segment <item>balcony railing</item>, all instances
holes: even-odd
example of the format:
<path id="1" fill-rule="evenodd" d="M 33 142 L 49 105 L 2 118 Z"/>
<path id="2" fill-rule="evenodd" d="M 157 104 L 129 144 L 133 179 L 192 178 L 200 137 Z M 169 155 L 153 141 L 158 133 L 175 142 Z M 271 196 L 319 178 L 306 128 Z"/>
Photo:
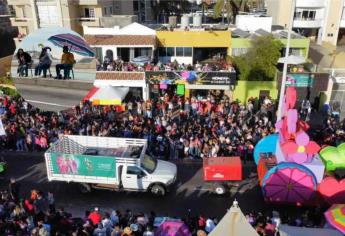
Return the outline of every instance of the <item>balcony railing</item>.
<path id="1" fill-rule="evenodd" d="M 303 18 L 299 17 L 301 18 L 295 18 L 293 23 L 293 27 L 296 28 L 318 28 L 322 26 L 322 19 L 308 18 Z"/>
<path id="2" fill-rule="evenodd" d="M 92 17 L 80 17 L 79 20 L 81 21 L 90 22 L 94 22 L 98 20 L 98 18 Z"/>

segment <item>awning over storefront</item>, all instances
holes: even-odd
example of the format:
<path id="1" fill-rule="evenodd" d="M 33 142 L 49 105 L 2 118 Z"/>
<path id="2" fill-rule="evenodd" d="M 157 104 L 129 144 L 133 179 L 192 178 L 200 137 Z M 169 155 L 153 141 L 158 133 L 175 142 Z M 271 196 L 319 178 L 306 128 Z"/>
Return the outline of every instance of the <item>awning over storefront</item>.
<path id="1" fill-rule="evenodd" d="M 129 90 L 129 87 L 118 87 L 108 86 L 104 86 L 99 88 L 95 87 L 92 89 L 90 91 L 84 98 L 84 100 L 89 100 L 90 102 L 91 100 L 94 105 L 121 105 L 123 100 L 126 96 Z"/>

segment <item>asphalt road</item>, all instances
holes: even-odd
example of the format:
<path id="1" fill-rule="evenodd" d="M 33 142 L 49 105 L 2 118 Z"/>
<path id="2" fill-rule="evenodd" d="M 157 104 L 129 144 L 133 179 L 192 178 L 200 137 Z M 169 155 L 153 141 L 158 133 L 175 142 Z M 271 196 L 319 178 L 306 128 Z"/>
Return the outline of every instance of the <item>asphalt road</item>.
<path id="1" fill-rule="evenodd" d="M 188 162 L 178 163 L 178 182 L 176 187 L 167 196 L 160 198 L 154 197 L 148 193 L 139 193 L 113 192 L 105 190 L 93 190 L 93 192 L 85 194 L 80 193 L 75 184 L 70 184 L 62 182 L 48 182 L 46 176 L 44 158 L 42 153 L 28 153 L 10 152 L 3 155 L 8 164 L 8 170 L 3 174 L 0 186 L 3 188 L 7 186 L 9 178 L 14 177 L 21 183 L 21 193 L 22 197 L 28 196 L 29 191 L 34 188 L 39 189 L 45 192 L 49 190 L 53 191 L 55 195 L 57 206 L 64 206 L 66 210 L 77 216 L 82 216 L 86 208 L 99 207 L 103 210 L 119 209 L 121 210 L 132 209 L 136 211 L 149 212 L 152 210 L 160 215 L 171 216 L 178 216 L 185 215 L 190 208 L 192 213 L 198 214 L 201 213 L 210 216 L 222 217 L 230 206 L 235 197 L 239 202 L 240 206 L 243 212 L 248 212 L 254 209 L 259 210 L 271 209 L 264 204 L 260 190 L 257 183 L 254 164 L 250 163 L 244 166 L 244 171 L 245 179 L 238 187 L 234 187 L 226 196 L 217 196 L 209 192 L 207 186 L 203 181 L 202 175 L 201 162 Z"/>
<path id="2" fill-rule="evenodd" d="M 35 85 L 34 86 L 25 84 L 21 84 L 17 83 L 16 87 L 19 92 L 24 99 L 34 106 L 47 111 L 59 111 L 71 108 L 73 106 L 77 105 L 83 97 L 87 94 L 86 90 L 71 89 L 54 87 L 39 86 Z"/>

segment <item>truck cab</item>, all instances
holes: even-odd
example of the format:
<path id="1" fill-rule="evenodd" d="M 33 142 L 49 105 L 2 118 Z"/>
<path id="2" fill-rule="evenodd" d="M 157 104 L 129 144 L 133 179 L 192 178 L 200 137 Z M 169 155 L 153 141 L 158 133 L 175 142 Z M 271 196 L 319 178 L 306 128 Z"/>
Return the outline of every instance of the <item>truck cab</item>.
<path id="1" fill-rule="evenodd" d="M 165 195 L 165 194 L 176 180 L 177 168 L 175 164 L 165 161 L 160 160 L 156 160 L 146 154 L 143 159 L 139 165 L 123 165 L 119 164 L 118 169 L 119 169 L 118 174 L 119 173 L 120 184 L 124 190 L 149 191 L 156 195 Z"/>

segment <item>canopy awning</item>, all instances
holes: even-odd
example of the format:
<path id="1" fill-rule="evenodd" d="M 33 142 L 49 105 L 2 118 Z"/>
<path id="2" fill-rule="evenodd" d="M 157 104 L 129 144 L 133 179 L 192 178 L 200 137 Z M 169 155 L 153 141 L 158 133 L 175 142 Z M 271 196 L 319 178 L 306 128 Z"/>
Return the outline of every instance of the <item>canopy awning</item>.
<path id="1" fill-rule="evenodd" d="M 94 105 L 121 105 L 123 100 L 126 96 L 129 90 L 129 87 L 120 87 L 108 86 L 105 86 L 101 87 L 96 87 L 92 88 L 88 94 L 84 97 L 84 100 L 89 100 L 90 102 L 91 100 Z"/>
<path id="2" fill-rule="evenodd" d="M 208 236 L 217 236 L 221 235 L 234 236 L 258 236 L 258 235 L 252 226 L 250 225 L 238 206 L 232 206 L 218 224 L 216 227 Z"/>

